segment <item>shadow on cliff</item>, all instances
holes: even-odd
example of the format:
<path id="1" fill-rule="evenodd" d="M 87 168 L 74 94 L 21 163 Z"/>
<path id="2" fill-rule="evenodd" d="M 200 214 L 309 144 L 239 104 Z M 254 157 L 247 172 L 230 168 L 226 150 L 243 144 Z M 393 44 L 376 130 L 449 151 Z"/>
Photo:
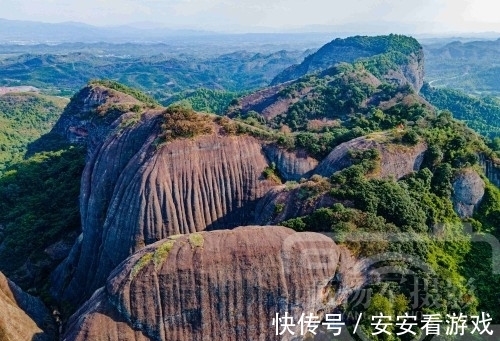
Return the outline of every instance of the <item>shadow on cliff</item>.
<path id="1" fill-rule="evenodd" d="M 206 227 L 206 231 L 232 229 L 239 226 L 250 225 L 255 225 L 255 212 L 258 202 L 263 199 L 258 199 L 256 200 L 250 201 L 241 207 L 236 207 L 232 209 L 229 213 L 218 219 L 213 222 Z"/>

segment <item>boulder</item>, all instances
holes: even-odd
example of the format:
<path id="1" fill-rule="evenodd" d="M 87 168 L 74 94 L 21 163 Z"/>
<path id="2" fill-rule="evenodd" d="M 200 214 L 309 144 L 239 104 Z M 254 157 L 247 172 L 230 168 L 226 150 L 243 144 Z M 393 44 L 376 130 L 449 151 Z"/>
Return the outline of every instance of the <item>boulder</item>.
<path id="1" fill-rule="evenodd" d="M 469 218 L 473 216 L 475 208 L 480 204 L 485 192 L 485 184 L 484 182 L 476 171 L 469 169 L 459 173 L 453 183 L 453 192 L 452 199 L 454 208 L 457 214 L 462 218 Z"/>
<path id="2" fill-rule="evenodd" d="M 271 322 L 276 315 L 291 314 L 297 321 L 302 313 L 312 313 L 321 317 L 330 312 L 347 299 L 348 295 L 363 284 L 365 280 L 359 262 L 352 258 L 347 250 L 338 246 L 327 236 L 314 233 L 298 233 L 283 227 L 242 227 L 232 230 L 204 232 L 167 238 L 145 248 L 126 260 L 113 271 L 104 288 L 100 289 L 70 320 L 63 340 L 74 341 L 91 339 L 95 341 L 120 339 L 129 341 L 148 340 L 276 340 L 275 329 Z M 300 333 L 297 325 L 294 332 Z"/>
<path id="3" fill-rule="evenodd" d="M 353 164 L 351 152 L 368 150 L 373 149 L 377 150 L 379 154 L 378 166 L 371 176 L 378 178 L 386 178 L 391 177 L 399 179 L 415 171 L 419 170 L 424 158 L 425 151 L 427 150 L 427 144 L 420 142 L 413 146 L 392 143 L 387 141 L 387 135 L 378 133 L 371 136 L 363 136 L 341 144 L 334 149 L 319 165 L 314 172 L 325 177 L 329 177 L 336 172 L 348 167 Z"/>

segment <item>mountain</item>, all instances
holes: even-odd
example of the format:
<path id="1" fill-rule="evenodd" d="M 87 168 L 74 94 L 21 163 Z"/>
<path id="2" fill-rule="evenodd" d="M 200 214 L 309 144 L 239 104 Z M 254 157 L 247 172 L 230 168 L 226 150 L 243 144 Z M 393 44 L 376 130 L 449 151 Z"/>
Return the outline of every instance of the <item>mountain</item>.
<path id="1" fill-rule="evenodd" d="M 409 82 L 414 88 L 418 92 L 423 84 L 422 80 L 423 76 L 423 51 L 421 46 L 415 39 L 404 36 L 395 35 L 375 37 L 359 36 L 342 39 L 338 38 L 325 45 L 316 52 L 306 57 L 301 64 L 291 66 L 274 78 L 272 84 L 282 83 L 299 78 L 309 73 L 323 71 L 339 63 L 344 62 L 351 63 L 359 61 L 363 64 L 363 59 L 371 58 L 371 62 L 365 65 L 369 71 L 373 73 L 382 68 L 394 71 L 390 74 L 383 72 L 384 78 L 388 77 L 391 78 L 396 77 L 400 83 Z"/>
<path id="2" fill-rule="evenodd" d="M 348 326 L 354 326 L 356 314 L 363 313 L 359 331 L 369 335 L 373 330 L 371 316 L 382 311 L 393 318 L 413 309 L 414 292 L 428 291 L 413 283 L 432 283 L 433 302 L 427 302 L 419 294 L 416 310 L 445 315 L 457 308 L 468 316 L 487 310 L 495 322 L 500 320 L 497 293 L 500 275 L 490 273 L 490 251 L 464 231 L 464 224 L 470 223 L 474 231 L 499 237 L 500 195 L 500 162 L 481 136 L 453 117 L 450 112 L 437 110 L 419 95 L 415 86 L 424 81 L 411 37 L 389 36 L 362 39 L 369 44 L 390 46 L 410 42 L 412 47 L 403 57 L 391 50 L 346 63 L 331 65 L 321 71 L 262 89 L 233 101 L 224 116 L 196 112 L 186 105 L 164 107 L 142 92 L 112 81 L 92 81 L 75 94 L 52 130 L 30 146 L 34 158 L 55 158 L 47 164 L 66 172 L 38 172 L 22 164 L 0 180 L 1 203 L 0 218 L 0 268 L 61 310 L 64 340 L 110 340 L 121 336 L 133 340 L 197 340 L 206 337 L 232 340 L 275 339 L 271 318 L 287 312 L 298 318 L 304 311 L 319 315 L 339 313 Z M 21 275 L 28 270 L 43 269 L 34 284 Z M 65 140 L 64 150 L 35 154 L 46 146 L 56 148 Z M 18 193 L 32 205 L 9 199 L 10 193 Z M 78 199 L 81 227 L 73 220 Z M 359 304 L 359 295 L 370 293 L 370 299 Z M 72 191 L 75 183 L 81 181 L 79 196 Z M 46 191 L 26 188 L 32 182 Z M 477 287 L 470 288 L 471 278 L 477 278 Z M 77 165 L 86 157 L 83 172 Z M 57 211 L 66 202 L 65 212 Z"/>
<path id="3" fill-rule="evenodd" d="M 465 42 L 455 41 L 443 46 L 439 46 L 432 45 L 424 46 L 427 64 L 426 73 L 426 80 L 433 86 L 442 88 L 446 87 L 466 92 L 467 94 L 478 95 L 493 95 L 498 96 L 500 89 L 498 85 L 498 80 L 500 76 L 500 67 L 497 56 L 500 51 L 500 39 L 494 40 Z"/>
<path id="4" fill-rule="evenodd" d="M 70 52 L 54 53 L 41 52 L 37 53 L 8 53 L 7 57 L 0 59 L 0 85 L 12 86 L 22 84 L 30 85 L 58 94 L 67 95 L 76 92 L 92 79 L 112 79 L 155 95 L 160 99 L 168 99 L 172 94 L 190 89 L 205 88 L 215 90 L 238 91 L 246 91 L 267 85 L 276 74 L 291 64 L 303 58 L 304 51 L 274 51 L 266 53 L 241 51 L 210 56 L 178 54 L 172 57 L 172 51 L 175 47 L 164 45 L 149 46 L 148 45 L 133 45 L 111 48 L 88 47 L 90 51 L 82 51 L 79 46 L 71 47 Z M 127 55 L 129 50 L 139 50 L 152 51 L 154 55 Z"/>
<path id="5" fill-rule="evenodd" d="M 174 338 L 190 340 L 217 339 L 223 340 L 254 339 L 272 340 L 276 338 L 269 331 L 269 317 L 284 312 L 290 306 L 295 307 L 292 315 L 298 319 L 302 313 L 313 311 L 321 312 L 335 307 L 363 283 L 362 266 L 355 261 L 344 248 L 337 246 L 329 237 L 313 233 L 298 233 L 283 227 L 261 226 L 257 227 L 239 227 L 233 230 L 203 232 L 180 236 L 174 236 L 146 247 L 123 263 L 113 273 L 108 280 L 105 288 L 100 289 L 70 320 L 64 340 L 106 340 L 122 338 L 129 340 L 168 340 Z M 292 329 L 299 335 L 300 329 L 298 325 Z"/>
<path id="6" fill-rule="evenodd" d="M 456 118 L 462 120 L 470 127 L 479 133 L 491 139 L 500 138 L 500 101 L 493 97 L 480 97 L 469 95 L 462 91 L 445 88 L 432 87 L 427 82 L 421 90 L 421 94 L 431 103 L 442 110 L 448 110 L 452 112 Z"/>
<path id="7" fill-rule="evenodd" d="M 323 43 L 330 37 L 330 33 L 314 31 L 310 33 L 299 32 L 295 33 L 236 33 L 232 31 L 224 33 L 197 29 L 168 28 L 164 24 L 151 26 L 145 25 L 95 26 L 77 22 L 48 23 L 42 22 L 0 19 L 0 44 L 21 44 L 26 45 L 44 43 L 50 44 L 69 43 L 96 43 L 103 42 L 115 44 L 120 43 L 156 43 L 161 42 L 183 46 L 194 45 L 210 46 L 214 44 L 222 46 L 253 45 L 263 46 L 270 44 L 296 45 L 307 46 Z"/>

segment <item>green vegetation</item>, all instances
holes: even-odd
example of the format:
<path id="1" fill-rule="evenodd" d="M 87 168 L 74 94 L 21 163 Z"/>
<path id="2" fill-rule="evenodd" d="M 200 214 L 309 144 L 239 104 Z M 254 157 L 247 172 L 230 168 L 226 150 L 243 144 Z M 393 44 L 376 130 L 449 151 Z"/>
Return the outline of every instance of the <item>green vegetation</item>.
<path id="1" fill-rule="evenodd" d="M 199 248 L 203 247 L 204 242 L 204 238 L 202 234 L 200 233 L 193 233 L 189 235 L 189 243 L 191 244 L 192 248 Z"/>
<path id="2" fill-rule="evenodd" d="M 218 90 L 211 90 L 209 89 L 202 88 L 192 91 L 186 91 L 176 94 L 161 103 L 168 106 L 173 104 L 192 107 L 195 111 L 212 113 L 220 115 L 224 114 L 233 101 L 243 95 L 240 93 Z"/>
<path id="3" fill-rule="evenodd" d="M 79 198 L 80 181 L 84 160 L 84 152 L 82 148 L 72 147 L 55 152 L 46 152 L 35 155 L 10 167 L 0 178 L 0 224 L 2 228 L 0 232 L 0 244 L 6 246 L 0 249 L 0 268 L 10 277 L 15 278 L 22 277 L 22 266 L 27 262 L 31 263 L 32 279 L 25 279 L 17 282 L 26 289 L 35 287 L 39 289 L 46 283 L 52 261 L 47 262 L 47 255 L 45 251 L 49 246 L 57 242 L 62 241 L 72 244 L 80 229 Z"/>
<path id="4" fill-rule="evenodd" d="M 264 169 L 263 174 L 264 178 L 270 180 L 274 181 L 276 184 L 280 184 L 282 183 L 278 169 L 277 170 L 276 165 L 277 164 L 273 163 L 272 164 Z"/>
<path id="5" fill-rule="evenodd" d="M 145 253 L 135 264 L 132 268 L 130 274 L 130 279 L 134 279 L 142 269 L 144 269 L 154 258 L 154 254 L 152 253 Z"/>
<path id="6" fill-rule="evenodd" d="M 329 207 L 320 208 L 309 215 L 288 220 L 281 224 L 300 231 L 334 232 L 337 241 L 346 245 L 356 256 L 369 257 L 391 252 L 404 255 L 403 259 L 388 261 L 384 264 L 402 270 L 364 288 L 372 293 L 368 307 L 352 301 L 342 309 L 361 312 L 374 311 L 395 314 L 393 308 L 397 301 L 404 311 L 418 311 L 440 313 L 461 312 L 465 314 L 472 314 L 478 311 L 488 311 L 496 320 L 500 319 L 495 288 L 500 284 L 500 276 L 491 275 L 491 252 L 479 243 L 472 243 L 469 236 L 463 233 L 463 223 L 454 211 L 451 199 L 453 178 L 465 168 L 479 169 L 477 165 L 479 153 L 491 153 L 481 137 L 453 118 L 450 112 L 434 113 L 430 108 L 415 103 L 408 105 L 398 104 L 386 110 L 373 109 L 368 112 L 369 120 L 361 115 L 355 115 L 347 122 L 366 131 L 382 131 L 397 122 L 411 125 L 411 129 L 385 131 L 384 138 L 387 143 L 414 144 L 421 140 L 429 146 L 421 170 L 399 180 L 373 178 L 379 161 L 375 150 L 352 153 L 353 165 L 331 176 L 329 194 L 341 202 Z M 476 230 L 500 235 L 500 190 L 488 184 L 485 196 L 474 218 L 470 221 Z M 413 301 L 415 292 L 414 279 L 434 284 L 419 294 L 431 297 L 431 306 Z M 431 271 L 420 269 L 417 265 L 419 261 L 430 266 Z M 369 321 L 363 321 L 363 329 L 370 331 Z"/>
<path id="7" fill-rule="evenodd" d="M 96 79 L 89 81 L 89 85 L 99 85 L 127 94 L 144 103 L 152 107 L 156 107 L 160 104 L 154 99 L 141 91 L 127 86 L 112 80 L 101 80 L 103 79 L 95 80 Z"/>
<path id="8" fill-rule="evenodd" d="M 197 113 L 188 107 L 177 105 L 173 105 L 166 109 L 163 114 L 164 121 L 162 127 L 163 132 L 162 137 L 165 141 L 170 141 L 177 138 L 192 138 L 199 135 L 209 134 L 213 133 L 213 124 L 214 118 L 211 116 Z"/>
<path id="9" fill-rule="evenodd" d="M 175 239 L 170 239 L 165 242 L 156 249 L 154 253 L 153 260 L 155 267 L 157 270 L 160 268 L 167 258 L 169 253 L 173 247 L 175 243 Z"/>
<path id="10" fill-rule="evenodd" d="M 29 144 L 51 129 L 61 114 L 67 101 L 59 98 L 40 95 L 32 93 L 14 93 L 0 96 L 0 176 L 8 166 L 22 160 Z"/>
<path id="11" fill-rule="evenodd" d="M 452 112 L 455 118 L 463 121 L 471 128 L 483 135 L 492 139 L 500 136 L 500 103 L 497 99 L 490 97 L 475 97 L 456 90 L 449 89 L 433 88 L 427 84 L 421 90 L 422 95 L 432 104 L 442 110 L 447 110 Z"/>
<path id="12" fill-rule="evenodd" d="M 283 47 L 258 45 L 258 52 L 235 51 L 234 46 L 221 48 L 207 44 L 201 50 L 198 43 L 193 45 L 181 43 L 181 46 L 165 48 L 165 44 L 62 44 L 61 46 L 31 45 L 29 49 L 18 45 L 11 48 L 6 57 L 4 53 L 9 47 L 3 48 L 2 68 L 0 70 L 0 86 L 15 86 L 22 84 L 34 86 L 52 94 L 70 97 L 92 79 L 109 79 L 145 92 L 164 104 L 177 94 L 200 88 L 238 92 L 251 90 L 268 85 L 275 75 L 288 66 L 301 61 L 304 55 L 302 43 L 289 45 L 286 51 L 275 52 Z M 256 47 L 247 46 L 250 50 L 255 51 Z"/>

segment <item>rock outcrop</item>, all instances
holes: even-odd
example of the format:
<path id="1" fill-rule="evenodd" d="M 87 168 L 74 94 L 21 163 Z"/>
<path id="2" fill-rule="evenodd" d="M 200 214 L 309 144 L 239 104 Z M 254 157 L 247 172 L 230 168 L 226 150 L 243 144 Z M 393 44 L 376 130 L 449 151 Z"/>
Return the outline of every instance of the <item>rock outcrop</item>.
<path id="1" fill-rule="evenodd" d="M 484 174 L 485 174 L 489 181 L 498 187 L 500 187 L 500 165 L 499 165 L 491 159 L 484 155 L 480 155 L 479 160 L 480 158 L 480 164 L 484 170 Z"/>
<path id="2" fill-rule="evenodd" d="M 122 114 L 135 105 L 142 107 L 143 103 L 130 95 L 114 90 L 102 85 L 94 84 L 90 84 L 75 94 L 51 132 L 51 134 L 61 136 L 71 143 L 86 143 L 88 147 L 89 155 L 91 155 L 96 147 L 104 140 L 113 128 L 113 122 Z"/>
<path id="3" fill-rule="evenodd" d="M 319 165 L 314 172 L 325 177 L 329 177 L 336 172 L 348 167 L 353 164 L 351 152 L 368 150 L 373 149 L 377 150 L 379 154 L 378 166 L 376 170 L 371 176 L 381 178 L 393 177 L 399 179 L 415 171 L 419 170 L 424 158 L 424 154 L 427 149 L 426 144 L 421 142 L 413 146 L 397 144 L 385 141 L 386 137 L 383 133 L 376 135 L 360 137 L 344 143 L 336 147 Z"/>
<path id="4" fill-rule="evenodd" d="M 54 336 L 55 328 L 49 312 L 39 300 L 25 293 L 17 286 L 0 273 L 0 340 L 5 341 L 40 341 L 53 340 Z"/>
<path id="5" fill-rule="evenodd" d="M 476 171 L 469 169 L 459 173 L 453 183 L 453 194 L 452 199 L 454 208 L 457 214 L 462 218 L 469 218 L 473 216 L 476 207 L 480 204 L 485 192 L 485 184 L 484 182 Z"/>
<path id="6" fill-rule="evenodd" d="M 361 266 L 344 248 L 337 246 L 329 237 L 314 233 L 297 233 L 286 227 L 242 227 L 232 230 L 205 232 L 168 238 L 146 247 L 122 263 L 110 276 L 105 287 L 101 289 L 70 319 L 64 340 L 70 341 L 87 340 L 190 340 L 276 340 L 275 328 L 272 324 L 273 317 L 287 313 L 298 319 L 302 313 L 312 313 L 321 316 L 334 310 L 354 290 L 360 287 L 365 281 Z M 294 330 L 301 333 L 298 325 Z"/>
<path id="7" fill-rule="evenodd" d="M 97 146 L 87 162 L 82 178 L 80 202 L 83 233 L 70 255 L 58 268 L 52 276 L 52 294 L 59 299 L 75 303 L 87 298 L 98 288 L 102 286 L 111 271 L 128 256 L 147 245 L 172 235 L 213 229 L 230 228 L 251 223 L 256 202 L 275 184 L 263 177 L 263 172 L 269 164 L 262 148 L 262 142 L 251 136 L 230 136 L 220 131 L 220 127 L 216 126 L 213 134 L 174 140 L 160 145 L 162 114 L 160 110 L 149 110 L 141 115 L 139 121 L 127 127 L 127 115 L 123 115 L 111 125 L 111 134 L 104 142 Z"/>
<path id="8" fill-rule="evenodd" d="M 270 162 L 275 164 L 278 171 L 283 180 L 288 181 L 297 181 L 303 178 L 308 178 L 312 173 L 312 172 L 317 166 L 319 162 L 315 159 L 311 157 L 303 150 L 293 151 L 288 151 L 275 145 L 271 145 L 267 146 L 264 146 L 264 150 L 267 157 Z"/>
<path id="9" fill-rule="evenodd" d="M 271 84 L 274 85 L 297 79 L 307 74 L 322 71 L 342 62 L 352 63 L 360 59 L 373 57 L 390 52 L 399 52 L 399 40 L 405 40 L 405 44 L 409 44 L 414 45 L 414 49 L 405 56 L 407 60 L 396 67 L 394 67 L 386 74 L 381 76 L 385 79 L 398 85 L 410 84 L 417 93 L 418 93 L 423 85 L 424 67 L 424 55 L 422 47 L 412 38 L 401 36 L 389 35 L 391 36 L 369 37 L 352 37 L 344 39 L 338 38 L 325 45 L 316 52 L 306 57 L 301 64 L 291 66 L 276 76 Z"/>
<path id="10" fill-rule="evenodd" d="M 330 184 L 328 179 L 315 175 L 311 179 L 299 184 L 287 184 L 273 188 L 268 192 L 264 198 L 259 201 L 255 211 L 255 223 L 261 225 L 276 225 L 286 220 L 293 218 L 307 215 L 313 213 L 316 209 L 324 207 L 330 207 L 339 201 L 329 195 Z"/>

